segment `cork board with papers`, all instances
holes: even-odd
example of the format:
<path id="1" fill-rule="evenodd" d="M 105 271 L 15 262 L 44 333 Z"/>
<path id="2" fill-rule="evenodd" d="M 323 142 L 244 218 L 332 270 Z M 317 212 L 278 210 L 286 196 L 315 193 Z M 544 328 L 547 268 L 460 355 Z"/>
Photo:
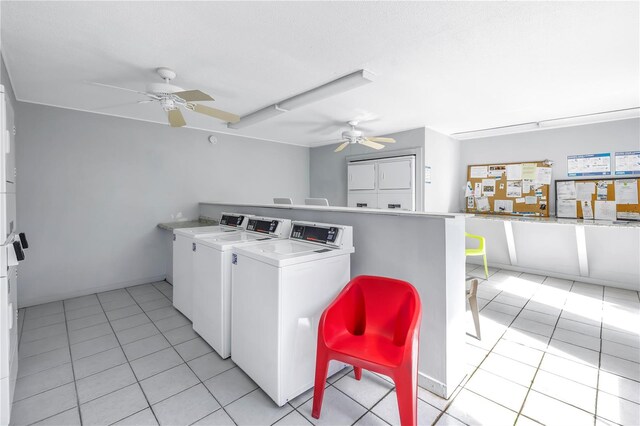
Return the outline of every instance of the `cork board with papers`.
<path id="1" fill-rule="evenodd" d="M 551 183 L 552 167 L 542 161 L 532 161 L 530 162 L 508 163 L 499 163 L 468 166 L 466 189 L 465 187 L 466 213 L 485 214 L 495 214 L 515 216 L 549 217 L 549 188 Z"/>
<path id="2" fill-rule="evenodd" d="M 565 180 L 555 181 L 556 189 L 556 217 L 561 218 L 573 218 L 591 220 L 631 220 L 640 221 L 640 205 L 638 195 L 640 191 L 640 179 L 634 178 L 611 178 L 602 177 L 595 179 Z"/>

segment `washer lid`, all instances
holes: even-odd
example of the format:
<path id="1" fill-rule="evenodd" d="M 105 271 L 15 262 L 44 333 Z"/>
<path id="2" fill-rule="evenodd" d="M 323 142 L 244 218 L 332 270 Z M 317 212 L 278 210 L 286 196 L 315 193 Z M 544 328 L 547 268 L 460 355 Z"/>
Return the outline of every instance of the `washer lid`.
<path id="1" fill-rule="evenodd" d="M 229 232 L 219 226 L 203 226 L 205 227 L 185 228 L 174 229 L 174 234 L 182 235 L 190 237 L 195 237 L 199 235 L 214 234 L 224 232 Z"/>
<path id="2" fill-rule="evenodd" d="M 235 245 L 272 239 L 272 237 L 255 233 L 245 232 L 235 232 L 227 234 L 219 234 L 211 236 L 198 237 L 196 243 L 221 250 L 225 250 L 231 248 Z"/>
<path id="3" fill-rule="evenodd" d="M 318 260 L 326 258 L 349 254 L 353 252 L 354 248 L 343 249 L 327 247 L 323 247 L 313 243 L 302 242 L 289 239 L 280 239 L 272 241 L 238 246 L 234 247 L 234 253 L 252 258 L 259 261 L 279 267 Z"/>

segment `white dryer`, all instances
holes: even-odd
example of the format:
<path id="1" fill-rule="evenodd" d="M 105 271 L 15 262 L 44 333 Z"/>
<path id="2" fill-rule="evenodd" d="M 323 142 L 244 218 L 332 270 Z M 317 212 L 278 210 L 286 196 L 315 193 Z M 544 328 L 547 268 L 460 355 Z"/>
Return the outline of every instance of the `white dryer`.
<path id="1" fill-rule="evenodd" d="M 354 252 L 351 226 L 293 221 L 290 239 L 278 240 L 234 248 L 235 257 L 232 262 L 232 295 L 231 324 L 232 360 L 248 375 L 280 406 L 312 387 L 314 382 L 318 322 L 323 311 L 350 279 L 350 254 Z M 333 374 L 345 365 L 333 362 L 328 373 Z"/>
<path id="2" fill-rule="evenodd" d="M 232 249 L 238 246 L 279 238 L 288 238 L 291 228 L 291 220 L 261 217 L 250 217 L 248 222 L 246 231 L 212 236 L 195 238 L 196 249 L 194 258 L 193 329 L 218 352 L 222 358 L 229 358 L 231 351 L 231 273 Z"/>
<path id="3" fill-rule="evenodd" d="M 207 235 L 211 236 L 223 233 L 241 231 L 245 229 L 250 215 L 246 215 L 233 213 L 222 213 L 219 226 L 212 226 L 192 228 L 175 229 L 173 236 L 173 303 L 174 307 L 182 312 L 187 318 L 192 319 L 193 281 L 193 261 L 195 249 L 195 245 L 194 238 Z"/>

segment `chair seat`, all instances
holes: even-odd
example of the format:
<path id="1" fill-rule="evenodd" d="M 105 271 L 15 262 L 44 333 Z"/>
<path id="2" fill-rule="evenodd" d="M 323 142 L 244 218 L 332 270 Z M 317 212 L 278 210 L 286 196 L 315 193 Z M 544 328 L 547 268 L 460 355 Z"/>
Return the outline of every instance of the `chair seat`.
<path id="1" fill-rule="evenodd" d="M 328 348 L 333 351 L 351 357 L 366 360 L 375 360 L 376 363 L 390 367 L 395 367 L 401 364 L 403 352 L 403 347 L 395 345 L 392 340 L 384 336 L 369 333 L 365 335 L 354 335 L 347 332 L 333 337 L 327 344 Z"/>
<path id="2" fill-rule="evenodd" d="M 465 255 L 468 256 L 484 255 L 485 254 L 484 249 L 472 248 L 468 248 L 470 249 L 465 249 Z"/>

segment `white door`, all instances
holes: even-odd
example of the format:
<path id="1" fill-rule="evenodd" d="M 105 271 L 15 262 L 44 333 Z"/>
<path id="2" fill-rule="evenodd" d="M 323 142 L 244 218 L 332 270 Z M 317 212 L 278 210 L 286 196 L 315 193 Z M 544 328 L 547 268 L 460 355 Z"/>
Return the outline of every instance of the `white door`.
<path id="1" fill-rule="evenodd" d="M 183 313 L 187 318 L 191 319 L 192 315 L 193 281 L 193 262 L 194 240 L 185 236 L 174 234 L 173 249 L 173 303 L 174 307 Z"/>
<path id="2" fill-rule="evenodd" d="M 350 163 L 348 166 L 348 190 L 374 190 L 376 186 L 375 177 L 376 177 L 375 170 L 375 163 Z"/>
<path id="3" fill-rule="evenodd" d="M 387 161 L 380 161 L 378 164 L 378 174 L 379 190 L 392 190 L 413 189 L 414 169 L 413 164 L 415 159 L 411 158 L 396 159 Z"/>
<path id="4" fill-rule="evenodd" d="M 373 208 L 378 208 L 378 196 L 376 192 L 367 192 L 353 191 L 348 193 L 348 207 Z"/>

